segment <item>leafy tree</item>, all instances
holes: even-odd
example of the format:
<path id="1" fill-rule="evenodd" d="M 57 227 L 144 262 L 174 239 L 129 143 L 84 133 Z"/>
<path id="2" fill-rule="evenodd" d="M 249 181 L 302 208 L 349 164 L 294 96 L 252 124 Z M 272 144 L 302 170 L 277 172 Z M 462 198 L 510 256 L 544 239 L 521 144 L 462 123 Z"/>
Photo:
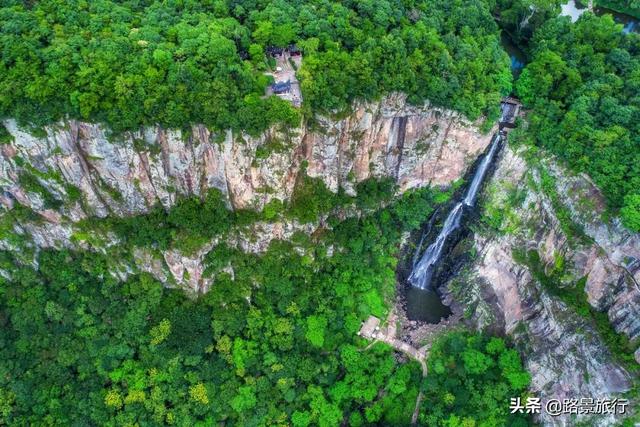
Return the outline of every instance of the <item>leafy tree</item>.
<path id="1" fill-rule="evenodd" d="M 150 341 L 152 345 L 157 345 L 163 342 L 169 335 L 171 331 L 171 322 L 167 319 L 163 319 L 159 324 L 150 329 L 150 333 L 151 337 L 151 341 Z"/>
<path id="2" fill-rule="evenodd" d="M 631 230 L 636 232 L 640 231 L 640 195 L 636 194 L 629 194 L 625 196 L 624 205 L 621 209 L 621 215 L 623 223 L 627 227 Z"/>
<path id="3" fill-rule="evenodd" d="M 429 373 L 423 383 L 424 396 L 423 409 L 420 415 L 422 424 L 429 426 L 463 426 L 486 425 L 499 426 L 528 425 L 529 419 L 523 414 L 511 414 L 507 404 L 510 398 L 521 396 L 526 390 L 531 378 L 523 367 L 517 351 L 508 348 L 503 339 L 479 334 L 472 334 L 461 332 L 450 332 L 439 339 L 432 347 L 428 361 Z"/>
<path id="4" fill-rule="evenodd" d="M 635 196 L 640 185 L 640 114 L 640 53 L 637 48 L 640 36 L 636 34 L 623 34 L 619 25 L 615 23 L 610 15 L 599 17 L 586 12 L 574 25 L 565 17 L 550 19 L 535 33 L 531 43 L 531 61 L 526 67 L 516 85 L 517 92 L 526 106 L 532 109 L 528 134 L 532 142 L 548 149 L 567 163 L 572 169 L 589 174 L 604 194 L 613 213 L 620 209 L 624 224 L 633 230 L 638 230 L 636 215 L 638 208 Z"/>

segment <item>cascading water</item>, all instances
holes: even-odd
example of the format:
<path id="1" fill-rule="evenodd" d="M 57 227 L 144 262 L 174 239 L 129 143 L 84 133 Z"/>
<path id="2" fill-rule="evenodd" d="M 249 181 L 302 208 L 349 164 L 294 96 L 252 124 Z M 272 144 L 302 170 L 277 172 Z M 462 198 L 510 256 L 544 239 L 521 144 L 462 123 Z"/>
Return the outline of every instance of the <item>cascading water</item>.
<path id="1" fill-rule="evenodd" d="M 475 175 L 464 199 L 464 204 L 467 206 L 473 206 L 479 190 L 488 169 L 492 161 L 502 136 L 498 133 L 494 135 L 489 151 L 482 161 Z"/>
<path id="2" fill-rule="evenodd" d="M 500 133 L 495 133 L 489 150 L 481 162 L 463 199 L 456 204 L 447 217 L 439 234 L 434 241 L 424 252 L 418 261 L 414 262 L 413 269 L 408 279 L 413 286 L 422 289 L 429 289 L 433 275 L 441 257 L 443 249 L 447 240 L 452 233 L 459 228 L 461 219 L 465 208 L 473 206 L 482 183 L 488 169 L 492 161 L 501 139 Z"/>

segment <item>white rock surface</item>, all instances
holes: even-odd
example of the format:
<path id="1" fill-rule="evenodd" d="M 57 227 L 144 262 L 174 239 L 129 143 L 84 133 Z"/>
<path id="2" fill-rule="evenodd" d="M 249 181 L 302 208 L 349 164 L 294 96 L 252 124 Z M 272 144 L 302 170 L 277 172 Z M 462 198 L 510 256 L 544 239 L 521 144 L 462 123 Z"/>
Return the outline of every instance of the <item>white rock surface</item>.
<path id="1" fill-rule="evenodd" d="M 561 278 L 556 285 L 566 286 L 586 276 L 585 299 L 595 308 L 606 311 L 617 332 L 636 338 L 640 332 L 640 293 L 627 266 L 630 259 L 639 257 L 640 237 L 626 231 L 617 224 L 606 224 L 600 218 L 604 203 L 592 183 L 583 176 L 572 177 L 550 160 L 543 160 L 542 164 L 556 178 L 558 197 L 583 229 L 588 239 L 576 242 L 564 233 L 551 201 L 540 189 L 540 174 L 536 169 L 530 170 L 523 157 L 507 147 L 503 152 L 490 183 L 498 194 L 506 195 L 513 187 L 526 190 L 526 198 L 514 212 L 519 224 L 516 231 L 475 237 L 476 260 L 471 266 L 465 289 L 456 297 L 477 305 L 473 318 L 478 327 L 499 327 L 512 336 L 524 355 L 527 368 L 532 374 L 532 393 L 543 400 L 586 397 L 611 398 L 629 389 L 631 385 L 629 374 L 617 363 L 591 324 L 551 294 L 532 275 L 528 268 L 514 260 L 513 250 L 536 250 L 549 273 L 553 270 L 557 258 L 561 257 L 571 278 L 566 284 Z M 543 414 L 539 419 L 546 425 L 568 426 L 573 424 L 569 416 L 551 417 Z M 600 426 L 614 425 L 617 421 L 613 415 L 590 420 Z M 578 208 L 585 200 L 593 201 L 590 206 Z M 449 300 L 457 298 L 448 294 Z"/>

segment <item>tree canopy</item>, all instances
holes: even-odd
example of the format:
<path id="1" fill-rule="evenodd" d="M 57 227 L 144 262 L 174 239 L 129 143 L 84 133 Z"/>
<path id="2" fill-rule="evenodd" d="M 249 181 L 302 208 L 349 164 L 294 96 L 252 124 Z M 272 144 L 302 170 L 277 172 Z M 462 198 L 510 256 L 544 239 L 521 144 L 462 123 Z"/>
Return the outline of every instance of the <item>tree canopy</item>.
<path id="1" fill-rule="evenodd" d="M 413 0 L 351 1 L 236 0 L 232 1 L 45 0 L 34 2 L 7 0 L 0 9 L 0 117 L 14 117 L 24 124 L 44 125 L 67 117 L 105 123 L 118 132 L 155 124 L 178 128 L 201 122 L 215 130 L 233 128 L 258 133 L 277 121 L 290 126 L 298 123 L 298 111 L 277 97 L 263 98 L 269 78 L 263 74 L 270 63 L 265 56 L 266 47 L 297 43 L 304 51 L 304 61 L 299 73 L 307 113 L 344 110 L 356 99 L 374 100 L 391 91 L 406 92 L 412 102 L 420 103 L 429 100 L 438 105 L 453 108 L 475 119 L 481 114 L 496 115 L 499 97 L 510 90 L 508 59 L 499 46 L 498 30 L 484 1 L 417 1 Z"/>
<path id="2" fill-rule="evenodd" d="M 586 12 L 574 25 L 565 17 L 555 18 L 548 21 L 536 32 L 531 42 L 531 60 L 522 73 L 516 85 L 517 92 L 524 104 L 531 109 L 529 134 L 534 142 L 556 154 L 576 171 L 588 173 L 603 192 L 613 210 L 621 209 L 623 222 L 633 230 L 638 231 L 638 198 L 640 186 L 640 34 L 623 34 L 621 26 L 615 23 L 610 15 L 599 17 Z"/>
<path id="3" fill-rule="evenodd" d="M 530 374 L 524 370 L 517 352 L 513 349 L 508 348 L 504 340 L 500 338 L 457 332 L 453 332 L 440 338 L 431 349 L 428 365 L 429 373 L 424 382 L 425 397 L 421 420 L 426 426 L 529 426 L 528 417 L 520 413 L 511 414 L 508 407 L 505 403 L 524 394 L 530 382 Z"/>

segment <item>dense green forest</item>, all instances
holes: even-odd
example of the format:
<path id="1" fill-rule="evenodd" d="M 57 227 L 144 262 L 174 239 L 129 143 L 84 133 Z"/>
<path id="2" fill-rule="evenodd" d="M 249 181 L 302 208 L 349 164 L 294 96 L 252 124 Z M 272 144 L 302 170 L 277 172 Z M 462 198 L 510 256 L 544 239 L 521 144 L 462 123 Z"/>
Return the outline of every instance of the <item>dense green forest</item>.
<path id="1" fill-rule="evenodd" d="M 0 216 L 0 238 L 18 251 L 0 251 L 0 418 L 0 425 L 190 425 L 408 426 L 420 391 L 424 393 L 419 422 L 428 426 L 525 426 L 532 420 L 508 411 L 509 398 L 524 395 L 531 379 L 509 341 L 482 333 L 450 332 L 436 340 L 428 361 L 429 374 L 423 379 L 420 366 L 379 343 L 372 346 L 356 334 L 366 316 L 386 317 L 395 296 L 398 255 L 404 233 L 417 230 L 437 207 L 447 202 L 453 190 L 420 189 L 397 196 L 392 180 L 368 180 L 357 185 L 357 197 L 331 193 L 322 182 L 301 174 L 290 202 L 273 201 L 261 211 L 228 210 L 219 191 L 179 200 L 172 209 L 155 208 L 145 215 L 86 219 L 75 225 L 73 239 L 93 250 L 34 250 L 13 225 L 43 220 L 34 212 L 19 205 Z M 586 14 L 575 24 L 560 16 L 558 0 L 380 0 L 350 1 L 262 0 L 76 0 L 2 1 L 0 10 L 0 118 L 15 118 L 22 124 L 39 127 L 68 117 L 103 123 L 118 132 L 153 124 L 178 128 L 201 122 L 216 131 L 230 128 L 256 134 L 277 122 L 289 128 L 317 113 L 346 113 L 354 100 L 374 100 L 392 92 L 405 92 L 412 103 L 428 102 L 459 111 L 471 119 L 497 117 L 500 97 L 513 89 L 508 57 L 500 46 L 501 28 L 526 52 L 529 61 L 514 87 L 527 109 L 527 129 L 519 132 L 530 144 L 549 150 L 577 172 L 587 172 L 602 190 L 612 209 L 632 231 L 640 229 L 640 35 L 623 33 L 611 18 Z M 216 280 L 208 294 L 193 295 L 163 286 L 149 275 L 135 271 L 119 278 L 123 264 L 132 265 L 137 248 L 154 255 L 171 248 L 190 255 L 217 236 L 221 239 L 205 257 L 206 276 Z M 268 46 L 285 46 L 295 42 L 305 54 L 298 73 L 305 101 L 300 111 L 277 97 L 263 98 L 269 80 L 263 73 L 273 65 L 265 53 Z M 247 254 L 225 242 L 226 237 L 259 221 L 315 221 L 327 216 L 313 236 L 297 232 L 290 241 L 274 240 L 264 254 Z M 20 185 L 40 194 L 48 208 L 63 204 L 29 174 L 19 176 Z M 634 2 L 605 1 L 613 7 L 636 7 Z M 9 142 L 10 134 L 0 125 L 0 144 Z M 108 246 L 100 239 L 116 235 L 119 245 Z"/>
<path id="2" fill-rule="evenodd" d="M 609 14 L 599 18 L 587 12 L 573 25 L 568 18 L 555 18 L 548 21 L 535 33 L 530 45 L 531 61 L 523 71 L 516 85 L 518 94 L 527 107 L 533 109 L 528 118 L 530 139 L 557 155 L 575 170 L 588 173 L 603 192 L 613 210 L 621 208 L 623 222 L 633 230 L 640 231 L 640 92 L 640 34 L 623 34 L 620 25 L 616 25 Z"/>
<path id="3" fill-rule="evenodd" d="M 0 117 L 16 117 L 20 122 L 40 125 L 68 117 L 107 123 L 114 130 L 134 129 L 149 123 L 179 128 L 200 122 L 216 130 L 231 128 L 257 133 L 276 121 L 291 125 L 297 123 L 297 111 L 277 97 L 262 99 L 267 83 L 265 49 L 270 46 L 285 46 L 295 41 L 304 51 L 303 67 L 299 71 L 307 112 L 327 112 L 348 108 L 354 99 L 375 99 L 392 91 L 404 91 L 414 103 L 426 101 L 459 110 L 474 119 L 485 113 L 496 117 L 500 96 L 509 92 L 511 85 L 507 57 L 499 46 L 499 32 L 485 1 L 418 1 L 414 0 L 348 1 L 271 1 L 239 0 L 233 1 L 45 0 L 34 2 L 3 1 L 0 16 Z"/>
<path id="4" fill-rule="evenodd" d="M 640 18 L 640 0 L 595 0 L 596 5 L 604 7 L 639 18 Z"/>
<path id="5" fill-rule="evenodd" d="M 476 334 L 472 335 L 457 332 L 453 332 L 441 337 L 432 347 L 428 365 L 429 373 L 424 382 L 425 397 L 420 418 L 421 424 L 431 427 L 444 426 L 496 426 L 523 427 L 529 425 L 528 417 L 523 414 L 510 414 L 505 402 L 524 393 L 530 382 L 530 376 L 522 367 L 519 354 L 514 349 L 508 349 L 503 339 Z"/>
<path id="6" fill-rule="evenodd" d="M 402 232 L 416 229 L 437 203 L 447 200 L 447 195 L 427 189 L 407 193 L 387 206 L 394 189 L 383 182 L 362 183 L 357 200 L 336 196 L 318 208 L 326 212 L 343 203 L 352 203 L 365 214 L 340 221 L 329 218 L 334 226 L 312 236 L 298 235 L 292 242 L 274 241 L 263 255 L 247 254 L 222 243 L 206 256 L 207 274 L 215 276 L 216 286 L 195 301 L 179 290 L 169 290 L 146 274 L 131 276 L 122 282 L 110 274 L 118 261 L 137 245 L 159 246 L 165 232 L 159 229 L 155 237 L 148 229 L 106 255 L 45 250 L 38 255 L 38 271 L 20 263 L 9 252 L 1 252 L 0 267 L 10 272 L 11 278 L 0 277 L 0 358 L 5 361 L 0 368 L 0 414 L 9 423 L 42 423 L 68 425 L 149 425 L 154 424 L 207 425 L 224 420 L 232 425 L 335 426 L 346 420 L 349 425 L 408 425 L 421 384 L 421 369 L 417 363 L 397 364 L 390 348 L 380 343 L 364 351 L 365 341 L 356 336 L 361 321 L 370 314 L 383 317 L 395 290 L 395 257 Z M 447 393 L 464 393 L 475 398 L 446 398 L 441 408 L 428 416 L 429 426 L 452 421 L 457 414 L 479 423 L 506 423 L 510 416 L 502 398 L 520 393 L 529 381 L 516 354 L 500 340 L 455 335 L 438 350 L 432 364 L 456 369 L 456 382 L 446 381 Z M 173 239 L 189 238 L 202 222 L 216 225 L 220 211 L 205 208 L 199 220 L 170 221 Z M 314 197 L 304 185 L 295 205 L 285 207 L 280 214 L 293 215 L 321 197 Z M 434 393 L 443 371 L 436 367 L 424 386 Z M 245 220 L 229 213 L 226 227 L 242 227 Z M 153 214 L 137 218 L 137 223 L 165 224 Z M 169 219 L 193 202 L 186 201 L 168 213 Z M 501 390 L 490 398 L 479 396 L 488 389 Z M 218 198 L 213 194 L 213 201 L 204 205 L 216 206 Z M 459 349 L 466 349 L 460 360 Z"/>

